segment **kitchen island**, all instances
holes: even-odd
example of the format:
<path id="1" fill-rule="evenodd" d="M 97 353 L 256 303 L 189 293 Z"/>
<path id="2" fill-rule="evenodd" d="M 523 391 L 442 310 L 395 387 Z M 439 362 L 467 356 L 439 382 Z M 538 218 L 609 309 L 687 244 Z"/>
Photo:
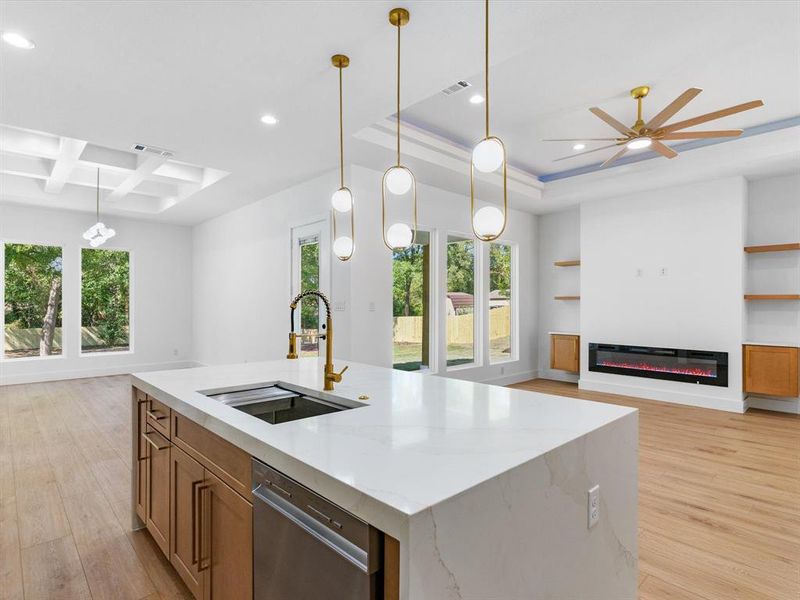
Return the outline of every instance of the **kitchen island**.
<path id="1" fill-rule="evenodd" d="M 138 455 L 144 447 L 167 449 L 170 436 L 178 444 L 177 424 L 188 431 L 204 429 L 225 442 L 223 457 L 234 451 L 256 458 L 385 534 L 383 597 L 408 600 L 621 599 L 637 597 L 637 411 L 629 408 L 352 363 L 334 392 L 322 392 L 322 360 L 298 359 L 141 373 L 132 376 L 134 417 L 159 426 L 142 446 L 143 429 L 134 427 L 134 506 L 142 504 L 142 463 L 157 464 Z M 357 407 L 279 424 L 268 423 L 210 397 L 215 393 L 274 384 Z M 167 530 L 166 553 L 171 559 L 176 542 L 175 523 L 153 527 Z M 154 520 L 145 509 L 134 511 L 134 525 L 140 527 Z M 247 490 L 234 475 L 226 483 L 247 500 Z M 599 501 L 590 508 L 589 490 L 599 485 Z M 172 511 L 176 505 L 173 476 L 170 483 Z M 202 571 L 202 546 L 200 551 L 195 562 Z M 207 467 L 213 473 L 221 460 Z"/>

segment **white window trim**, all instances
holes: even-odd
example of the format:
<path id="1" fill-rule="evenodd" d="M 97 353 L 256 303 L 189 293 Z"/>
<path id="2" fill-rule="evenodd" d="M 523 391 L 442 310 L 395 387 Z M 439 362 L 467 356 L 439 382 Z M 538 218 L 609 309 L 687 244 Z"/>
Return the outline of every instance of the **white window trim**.
<path id="1" fill-rule="evenodd" d="M 96 248 L 82 244 L 78 249 L 77 265 L 78 277 L 78 313 L 79 317 L 77 331 L 78 358 L 89 358 L 105 356 L 122 356 L 135 354 L 134 336 L 135 295 L 134 291 L 135 279 L 135 268 L 134 253 L 130 248 L 120 247 Z M 129 331 L 128 350 L 115 351 L 83 352 L 81 335 L 82 325 L 82 280 L 83 276 L 82 265 L 82 251 L 85 249 L 93 250 L 98 249 L 127 252 L 129 264 L 129 281 L 128 288 L 129 302 L 128 311 Z"/>
<path id="2" fill-rule="evenodd" d="M 330 226 L 329 219 L 325 217 L 320 217 L 312 220 L 291 225 L 289 240 L 290 246 L 289 277 L 290 287 L 287 302 L 287 311 L 289 302 L 299 293 L 299 270 L 300 262 L 299 243 L 300 239 L 314 236 L 318 236 L 319 252 L 319 288 L 332 302 L 331 293 L 331 273 Z M 319 340 L 318 352 L 320 357 L 325 355 L 327 340 Z M 325 311 L 323 304 L 319 300 L 319 309 L 320 327 L 324 321 Z M 296 326 L 299 326 L 299 321 L 296 321 Z"/>
<path id="3" fill-rule="evenodd" d="M 61 309 L 62 313 L 62 335 L 61 354 L 57 355 L 33 356 L 12 358 L 14 357 L 5 357 L 5 309 L 0 317 L 0 339 L 4 347 L 0 351 L 0 362 L 12 364 L 36 361 L 62 360 L 67 358 L 67 351 L 66 336 L 68 319 L 64 301 L 65 268 L 64 270 L 65 246 L 60 242 L 46 242 L 9 238 L 1 238 L 0 243 L 0 300 L 5 301 L 5 249 L 6 245 L 24 244 L 57 247 L 61 249 L 62 269 Z"/>

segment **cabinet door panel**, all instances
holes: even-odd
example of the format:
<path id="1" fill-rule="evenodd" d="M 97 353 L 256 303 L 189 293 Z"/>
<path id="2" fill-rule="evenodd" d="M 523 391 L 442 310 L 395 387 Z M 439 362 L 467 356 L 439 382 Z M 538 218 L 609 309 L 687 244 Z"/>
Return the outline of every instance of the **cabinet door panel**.
<path id="1" fill-rule="evenodd" d="M 204 569 L 204 600 L 252 600 L 252 562 L 253 558 L 252 543 L 252 506 L 217 477 L 207 471 L 208 488 L 204 491 L 202 505 L 203 517 L 201 555 L 201 563 Z"/>
<path id="2" fill-rule="evenodd" d="M 788 397 L 798 397 L 798 349 L 789 347 L 759 346 L 748 346 L 745 349 L 745 392 L 752 393 Z"/>
<path id="3" fill-rule="evenodd" d="M 565 335 L 551 335 L 551 369 L 562 370 L 575 373 L 579 372 L 579 336 Z"/>
<path id="4" fill-rule="evenodd" d="M 184 581 L 194 596 L 199 599 L 203 596 L 203 575 L 199 569 L 199 538 L 198 533 L 200 518 L 200 508 L 199 503 L 202 487 L 205 483 L 205 471 L 202 465 L 173 445 L 170 450 L 171 461 L 170 470 L 171 521 L 170 540 L 170 562 Z"/>
<path id="5" fill-rule="evenodd" d="M 150 457 L 147 463 L 147 491 L 146 522 L 147 528 L 158 545 L 167 557 L 169 557 L 170 515 L 170 444 L 168 440 L 155 431 L 146 431 L 143 436 L 149 447 Z"/>

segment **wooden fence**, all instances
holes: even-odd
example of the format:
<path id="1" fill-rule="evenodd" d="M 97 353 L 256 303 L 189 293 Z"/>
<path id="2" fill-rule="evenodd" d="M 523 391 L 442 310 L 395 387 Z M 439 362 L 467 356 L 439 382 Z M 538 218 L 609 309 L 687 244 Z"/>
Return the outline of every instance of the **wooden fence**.
<path id="1" fill-rule="evenodd" d="M 473 340 L 474 325 L 473 314 L 463 314 L 459 315 L 447 315 L 447 344 L 470 344 Z M 395 343 L 422 343 L 423 318 L 419 316 L 401 316 L 394 318 L 393 333 Z M 489 325 L 490 339 L 509 336 L 511 332 L 510 306 L 495 307 L 489 311 L 490 321 Z"/>

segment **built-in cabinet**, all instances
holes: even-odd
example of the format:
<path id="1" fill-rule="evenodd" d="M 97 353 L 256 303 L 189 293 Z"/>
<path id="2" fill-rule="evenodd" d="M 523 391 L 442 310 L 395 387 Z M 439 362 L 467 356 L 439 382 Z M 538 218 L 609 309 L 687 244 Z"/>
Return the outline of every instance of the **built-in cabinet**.
<path id="1" fill-rule="evenodd" d="M 561 370 L 574 373 L 579 373 L 580 369 L 580 336 L 567 334 L 557 334 L 553 333 L 550 337 L 551 338 L 550 351 L 550 368 L 556 370 Z"/>
<path id="2" fill-rule="evenodd" d="M 252 506 L 250 494 L 250 457 L 239 449 L 138 390 L 134 390 L 137 441 L 134 445 L 137 456 L 135 500 L 135 510 L 159 546 L 197 600 L 247 600 L 252 598 Z"/>
<path id="3" fill-rule="evenodd" d="M 800 397 L 800 349 L 793 347 L 758 345 L 744 345 L 743 350 L 744 374 L 744 389 L 746 393 L 760 394 L 783 397 Z"/>

